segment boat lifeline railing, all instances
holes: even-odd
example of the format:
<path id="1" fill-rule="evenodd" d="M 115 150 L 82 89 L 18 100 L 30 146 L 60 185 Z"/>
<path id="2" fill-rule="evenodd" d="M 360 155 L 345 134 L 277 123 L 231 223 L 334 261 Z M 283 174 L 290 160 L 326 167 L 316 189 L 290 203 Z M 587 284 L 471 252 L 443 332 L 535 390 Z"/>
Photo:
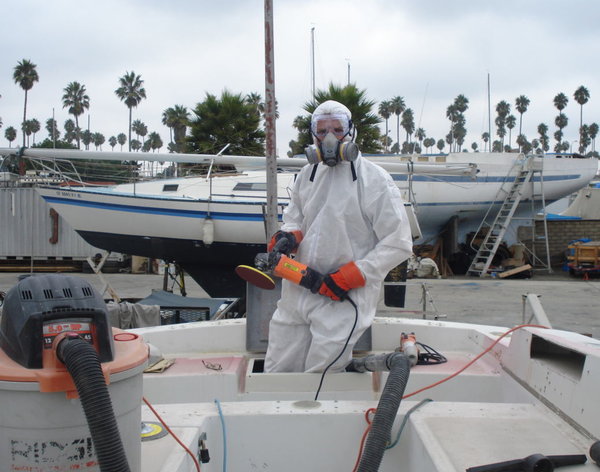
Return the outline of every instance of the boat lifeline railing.
<path id="1" fill-rule="evenodd" d="M 210 164 L 215 158 L 216 154 L 150 153 L 144 153 L 143 157 L 139 153 L 104 151 L 86 151 L 59 149 L 25 148 L 20 151 L 24 157 L 35 158 L 125 161 L 137 160 L 199 164 Z M 477 165 L 473 163 L 440 163 L 400 161 L 397 159 L 385 157 L 368 157 L 371 161 L 382 167 L 391 173 L 407 174 L 412 173 L 418 174 L 465 175 L 475 176 L 478 171 Z M 251 156 L 223 155 L 218 157 L 218 163 L 243 167 L 249 167 L 264 168 L 266 163 L 265 156 Z M 285 167 L 298 168 L 304 166 L 307 162 L 305 156 L 301 155 L 293 158 L 281 157 L 277 159 L 277 167 Z M 15 149 L 7 148 L 0 148 L 0 155 L 15 154 Z"/>

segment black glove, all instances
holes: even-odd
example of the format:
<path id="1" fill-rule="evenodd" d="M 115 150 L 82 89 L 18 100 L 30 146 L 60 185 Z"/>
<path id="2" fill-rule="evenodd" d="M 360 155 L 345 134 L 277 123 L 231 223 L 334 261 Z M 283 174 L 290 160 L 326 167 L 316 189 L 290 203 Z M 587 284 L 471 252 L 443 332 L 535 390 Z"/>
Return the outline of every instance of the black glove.
<path id="1" fill-rule="evenodd" d="M 283 231 L 277 231 L 272 237 L 267 247 L 268 252 L 276 251 L 287 255 L 296 251 L 303 237 L 302 232 L 300 231 L 287 232 Z"/>

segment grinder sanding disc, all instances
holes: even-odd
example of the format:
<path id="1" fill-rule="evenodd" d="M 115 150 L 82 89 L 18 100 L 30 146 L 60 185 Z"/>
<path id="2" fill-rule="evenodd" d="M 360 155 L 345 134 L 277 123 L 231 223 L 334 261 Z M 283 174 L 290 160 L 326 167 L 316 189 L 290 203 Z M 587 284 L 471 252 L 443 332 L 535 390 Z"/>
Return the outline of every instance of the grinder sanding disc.
<path id="1" fill-rule="evenodd" d="M 261 271 L 253 267 L 245 265 L 240 265 L 236 267 L 235 271 L 238 276 L 249 283 L 262 289 L 271 290 L 275 288 L 275 283 L 273 279 L 268 275 Z"/>

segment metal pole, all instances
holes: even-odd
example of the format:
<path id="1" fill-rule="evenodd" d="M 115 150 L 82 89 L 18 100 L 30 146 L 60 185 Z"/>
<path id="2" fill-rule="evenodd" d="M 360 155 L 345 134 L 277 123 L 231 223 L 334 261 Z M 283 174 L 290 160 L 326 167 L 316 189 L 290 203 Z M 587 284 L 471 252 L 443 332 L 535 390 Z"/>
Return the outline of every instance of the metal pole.
<path id="1" fill-rule="evenodd" d="M 53 148 L 56 148 L 56 134 L 55 115 L 55 110 L 53 106 L 52 119 L 52 134 L 53 144 Z"/>
<path id="2" fill-rule="evenodd" d="M 277 176 L 276 153 L 275 94 L 274 65 L 273 26 L 273 5 L 272 0 L 265 0 L 264 5 L 265 27 L 265 102 L 266 106 L 265 115 L 266 147 L 267 194 L 266 217 L 266 241 L 278 230 L 277 198 Z"/>
<path id="3" fill-rule="evenodd" d="M 488 100 L 488 128 L 489 140 L 488 151 L 489 153 L 492 149 L 492 143 L 491 120 L 491 101 L 490 94 L 491 96 L 490 87 L 490 76 L 489 72 L 487 76 Z"/>
<path id="4" fill-rule="evenodd" d="M 351 68 L 349 59 L 346 59 L 347 63 L 347 84 L 350 85 L 350 68 Z"/>
<path id="5" fill-rule="evenodd" d="M 312 84 L 311 82 L 312 87 L 311 92 L 312 98 L 314 101 L 315 97 L 315 59 L 314 38 L 314 33 L 315 27 L 311 27 L 311 64 L 312 68 L 311 72 Z"/>

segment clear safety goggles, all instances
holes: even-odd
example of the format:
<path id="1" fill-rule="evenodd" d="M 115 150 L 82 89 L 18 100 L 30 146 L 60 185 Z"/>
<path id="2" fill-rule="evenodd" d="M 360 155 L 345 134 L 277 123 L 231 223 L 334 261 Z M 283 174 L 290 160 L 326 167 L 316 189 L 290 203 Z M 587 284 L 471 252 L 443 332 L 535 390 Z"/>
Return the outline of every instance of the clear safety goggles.
<path id="1" fill-rule="evenodd" d="M 313 119 L 311 123 L 311 131 L 317 138 L 321 140 L 325 138 L 329 132 L 333 133 L 338 139 L 341 139 L 350 133 L 350 122 L 347 116 L 342 114 L 331 114 L 327 115 L 321 115 Z"/>

